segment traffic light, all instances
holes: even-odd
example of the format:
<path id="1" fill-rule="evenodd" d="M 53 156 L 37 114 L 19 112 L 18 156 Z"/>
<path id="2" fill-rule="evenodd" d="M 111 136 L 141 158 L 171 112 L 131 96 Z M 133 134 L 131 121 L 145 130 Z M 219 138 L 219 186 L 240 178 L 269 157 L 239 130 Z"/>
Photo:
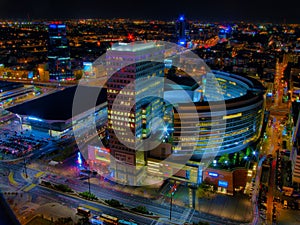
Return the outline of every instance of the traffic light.
<path id="1" fill-rule="evenodd" d="M 171 195 L 175 195 L 173 194 L 175 193 L 177 189 L 177 185 L 176 182 L 172 185 L 174 186 L 171 186 L 170 192 L 171 190 Z"/>

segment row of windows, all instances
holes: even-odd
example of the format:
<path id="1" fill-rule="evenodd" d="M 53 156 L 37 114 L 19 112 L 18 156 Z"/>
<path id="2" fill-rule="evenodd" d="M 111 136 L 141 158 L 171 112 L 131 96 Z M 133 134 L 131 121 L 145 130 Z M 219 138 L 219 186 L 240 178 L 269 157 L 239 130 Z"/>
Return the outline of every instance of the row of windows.
<path id="1" fill-rule="evenodd" d="M 117 120 L 131 122 L 135 122 L 135 119 L 130 119 L 132 118 L 126 117 L 115 116 L 111 115 L 113 116 L 109 115 L 108 114 L 108 118 L 113 120 Z"/>
<path id="2" fill-rule="evenodd" d="M 258 107 L 256 109 L 252 109 L 245 112 L 243 116 L 227 120 L 228 124 L 225 125 L 221 116 L 213 118 L 214 119 L 218 118 L 219 120 L 215 121 L 210 118 L 206 117 L 204 121 L 197 124 L 200 125 L 199 130 L 199 136 L 196 145 L 195 142 L 195 127 L 188 128 L 190 127 L 186 126 L 190 123 L 184 123 L 185 128 L 180 124 L 180 120 L 175 119 L 174 129 L 175 128 L 174 134 L 174 138 L 175 146 L 177 142 L 178 144 L 175 150 L 189 150 L 194 145 L 199 152 L 197 153 L 202 153 L 207 150 L 212 150 L 216 148 L 220 148 L 220 150 L 224 150 L 228 149 L 237 148 L 247 143 L 256 138 L 260 128 L 262 115 L 259 111 L 261 112 Z M 202 132 L 201 129 L 207 130 Z"/>

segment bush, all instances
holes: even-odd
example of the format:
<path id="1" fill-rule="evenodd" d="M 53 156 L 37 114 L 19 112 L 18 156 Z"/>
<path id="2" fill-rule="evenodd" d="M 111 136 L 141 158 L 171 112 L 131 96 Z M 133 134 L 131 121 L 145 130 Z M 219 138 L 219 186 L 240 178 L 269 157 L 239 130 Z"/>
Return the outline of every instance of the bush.
<path id="1" fill-rule="evenodd" d="M 91 200 L 97 200 L 98 198 L 93 194 L 89 192 L 83 192 L 78 194 L 80 195 L 80 196 L 86 199 Z"/>
<path id="2" fill-rule="evenodd" d="M 118 200 L 112 199 L 110 200 L 105 200 L 106 203 L 113 207 L 122 207 L 123 206 Z"/>
<path id="3" fill-rule="evenodd" d="M 41 181 L 41 185 L 43 185 L 47 187 L 52 187 L 51 183 L 47 181 L 43 181 L 45 180 Z"/>
<path id="4" fill-rule="evenodd" d="M 73 190 L 67 185 L 62 184 L 58 184 L 54 186 L 55 188 L 56 189 L 63 192 L 73 192 Z"/>
<path id="5" fill-rule="evenodd" d="M 149 212 L 145 206 L 138 206 L 134 208 L 131 210 L 144 214 L 153 214 Z"/>

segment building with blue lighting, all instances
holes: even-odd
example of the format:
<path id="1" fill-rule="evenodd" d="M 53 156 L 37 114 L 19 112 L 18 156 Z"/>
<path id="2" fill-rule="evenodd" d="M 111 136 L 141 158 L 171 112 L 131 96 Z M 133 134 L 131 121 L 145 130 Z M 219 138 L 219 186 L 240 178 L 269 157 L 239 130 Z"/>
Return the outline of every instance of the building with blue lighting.
<path id="1" fill-rule="evenodd" d="M 156 177 L 162 180 L 170 177 L 187 183 L 198 184 L 207 179 L 221 187 L 220 191 L 233 192 L 235 185 L 230 181 L 234 176 L 241 177 L 237 172 L 228 173 L 228 178 L 220 179 L 213 175 L 215 171 L 203 169 L 202 159 L 204 154 L 210 153 L 215 157 L 239 152 L 246 149 L 250 145 L 258 141 L 263 130 L 263 126 L 265 107 L 265 89 L 260 82 L 254 79 L 218 71 L 207 72 L 203 77 L 205 88 L 199 87 L 185 76 L 178 75 L 173 81 L 182 86 L 180 88 L 167 81 L 149 84 L 148 74 L 159 77 L 163 76 L 164 64 L 146 62 L 128 66 L 114 74 L 110 79 L 107 85 L 107 89 L 102 88 L 101 93 L 98 87 L 74 86 L 7 109 L 22 118 L 23 127 L 54 136 L 61 137 L 75 130 L 86 133 L 92 123 L 99 125 L 108 123 L 109 141 L 109 148 L 94 148 L 89 151 L 88 160 L 93 161 L 91 165 L 105 165 L 108 178 L 120 182 L 124 181 L 130 184 L 136 184 L 143 181 L 148 175 Z M 107 55 L 113 59 L 111 67 L 122 68 L 121 62 L 131 61 L 132 57 L 144 57 L 144 50 L 151 50 L 156 48 L 150 45 L 137 46 L 126 44 L 120 47 L 114 46 Z M 161 121 L 155 119 L 164 117 L 168 123 L 163 131 L 170 134 L 172 141 L 162 143 L 148 155 L 143 151 L 138 152 L 134 150 L 145 148 L 136 139 L 141 141 L 159 132 Z M 83 94 L 82 105 L 77 113 L 72 114 L 72 106 L 76 88 Z M 214 78 L 221 88 L 217 89 L 225 101 L 221 102 L 215 100 L 210 81 L 210 75 L 214 73 Z M 179 163 L 175 160 L 167 162 L 163 160 L 170 155 L 180 158 L 192 150 L 192 154 L 185 164 Z M 147 96 L 149 92 L 169 101 L 165 102 L 157 98 L 150 98 L 138 101 L 139 95 Z M 140 75 L 141 79 L 134 86 L 123 87 L 135 80 L 135 75 Z M 99 95 L 96 102 L 90 100 L 91 96 Z M 196 111 L 197 121 L 192 118 L 193 110 Z M 126 146 L 120 142 L 119 138 L 128 142 Z M 224 104 L 226 110 L 222 109 L 218 104 Z M 199 135 L 195 141 L 195 130 Z M 242 181 L 235 184 L 242 187 Z M 128 128 L 133 137 L 124 129 Z M 119 137 L 114 133 L 120 130 Z M 245 170 L 238 173 L 245 175 Z M 101 170 L 104 168 L 92 168 L 96 170 Z M 214 103 L 214 111 L 210 108 Z M 159 142 L 165 140 L 158 138 Z M 189 104 L 188 99 L 193 99 Z M 177 105 L 176 111 L 173 105 Z M 224 185 L 228 182 L 228 187 Z"/>
<path id="2" fill-rule="evenodd" d="M 17 115 L 21 120 L 23 129 L 27 129 L 33 133 L 39 133 L 46 137 L 60 138 L 66 135 L 73 135 L 73 132 L 81 133 L 87 133 L 90 128 L 85 125 L 95 123 L 96 126 L 100 126 L 107 123 L 107 100 L 106 89 L 100 89 L 96 87 L 81 86 L 77 85 L 78 86 L 72 86 L 48 95 L 8 108 L 6 110 Z M 73 109 L 73 102 L 76 92 L 76 90 L 85 93 L 82 97 L 82 103 L 76 112 Z M 98 96 L 95 103 L 90 96 Z"/>
<path id="3" fill-rule="evenodd" d="M 195 184 L 199 184 L 207 177 L 202 174 L 207 172 L 202 166 L 206 167 L 202 162 L 204 158 L 210 156 L 217 157 L 227 154 L 233 154 L 244 150 L 252 144 L 256 143 L 260 139 L 263 129 L 265 106 L 265 88 L 257 80 L 219 71 L 213 71 L 214 77 L 221 89 L 217 89 L 223 97 L 224 101 L 215 100 L 215 92 L 210 90 L 216 90 L 210 86 L 209 77 L 210 73 L 204 74 L 203 79 L 207 80 L 205 87 L 197 88 L 190 82 L 186 82 L 186 76 L 177 76 L 175 81 L 179 84 L 186 84 L 174 89 L 174 85 L 165 84 L 164 98 L 176 105 L 178 109 L 172 111 L 173 122 L 173 129 L 172 136 L 173 140 L 172 147 L 172 156 L 180 158 L 192 151 L 193 153 L 191 157 L 185 165 L 167 162 L 152 158 L 148 158 L 148 173 L 156 176 L 167 177 L 173 174 L 172 178 L 177 180 Z M 228 174 L 229 189 L 219 190 L 232 193 L 235 185 L 230 180 L 236 172 L 232 172 Z M 194 120 L 193 115 L 196 112 L 200 120 Z M 213 182 L 218 186 L 218 180 L 214 178 Z M 243 182 L 239 182 L 235 184 L 240 187 Z M 237 172 L 245 175 L 244 170 Z M 189 99 L 193 100 L 192 107 Z M 159 172 L 156 168 L 162 168 Z"/>
<path id="4" fill-rule="evenodd" d="M 48 27 L 49 38 L 48 49 L 48 57 L 49 75 L 49 79 L 53 81 L 72 80 L 74 79 L 71 69 L 70 52 L 67 36 L 67 29 L 65 24 L 59 23 L 51 23 Z"/>
<path id="5" fill-rule="evenodd" d="M 176 22 L 176 32 L 178 43 L 179 45 L 187 47 L 186 46 L 188 41 L 190 41 L 189 28 L 189 24 L 184 15 L 181 15 Z"/>
<path id="6" fill-rule="evenodd" d="M 219 101 L 214 102 L 214 93 L 208 90 L 216 90 L 209 86 L 209 81 L 201 94 L 205 91 L 203 101 L 198 94 L 199 89 L 191 90 L 185 90 L 194 102 L 195 107 L 199 116 L 199 123 L 194 125 L 199 128 L 199 140 L 197 141 L 193 156 L 195 160 L 200 159 L 204 153 L 212 152 L 217 150 L 216 156 L 226 154 L 233 153 L 241 150 L 248 146 L 251 142 L 256 141 L 260 135 L 262 129 L 264 114 L 264 102 L 265 89 L 260 83 L 253 79 L 245 78 L 240 76 L 219 71 L 214 71 L 213 73 L 216 80 L 221 88 L 217 90 L 223 96 L 226 107 L 226 111 L 224 112 L 216 110 L 213 112 L 211 111 L 212 105 L 217 108 Z M 190 149 L 190 143 L 193 139 L 192 132 L 186 131 L 183 135 L 180 127 L 182 126 L 179 113 L 174 112 L 174 141 L 173 146 L 174 154 L 180 154 L 185 151 Z M 165 91 L 165 98 L 169 99 L 175 96 L 174 101 L 180 106 L 181 114 L 186 114 L 187 116 L 193 112 L 190 109 L 190 104 L 187 104 L 184 95 L 180 94 L 181 90 L 170 89 Z M 208 79 L 209 73 L 204 76 Z"/>

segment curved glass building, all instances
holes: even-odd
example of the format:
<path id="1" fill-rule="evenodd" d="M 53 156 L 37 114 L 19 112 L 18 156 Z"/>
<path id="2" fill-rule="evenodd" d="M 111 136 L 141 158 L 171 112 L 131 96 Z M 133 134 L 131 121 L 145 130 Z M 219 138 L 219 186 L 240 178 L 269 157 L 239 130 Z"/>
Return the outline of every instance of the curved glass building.
<path id="1" fill-rule="evenodd" d="M 228 153 L 233 153 L 244 149 L 251 143 L 257 140 L 260 135 L 263 122 L 265 103 L 265 90 L 261 83 L 252 78 L 247 78 L 236 75 L 218 71 L 211 71 L 214 73 L 205 75 L 202 80 L 202 86 L 187 90 L 177 89 L 167 85 L 165 93 L 165 99 L 169 99 L 173 106 L 176 105 L 173 109 L 174 116 L 173 117 L 173 154 L 182 155 L 193 151 L 192 160 L 198 160 L 206 156 L 212 157 Z M 212 77 L 218 84 L 209 81 Z M 218 88 L 210 87 L 210 85 L 218 85 Z M 195 110 L 199 119 L 195 120 Z M 223 99 L 214 98 L 221 95 Z M 187 79 L 183 76 L 182 79 Z"/>

